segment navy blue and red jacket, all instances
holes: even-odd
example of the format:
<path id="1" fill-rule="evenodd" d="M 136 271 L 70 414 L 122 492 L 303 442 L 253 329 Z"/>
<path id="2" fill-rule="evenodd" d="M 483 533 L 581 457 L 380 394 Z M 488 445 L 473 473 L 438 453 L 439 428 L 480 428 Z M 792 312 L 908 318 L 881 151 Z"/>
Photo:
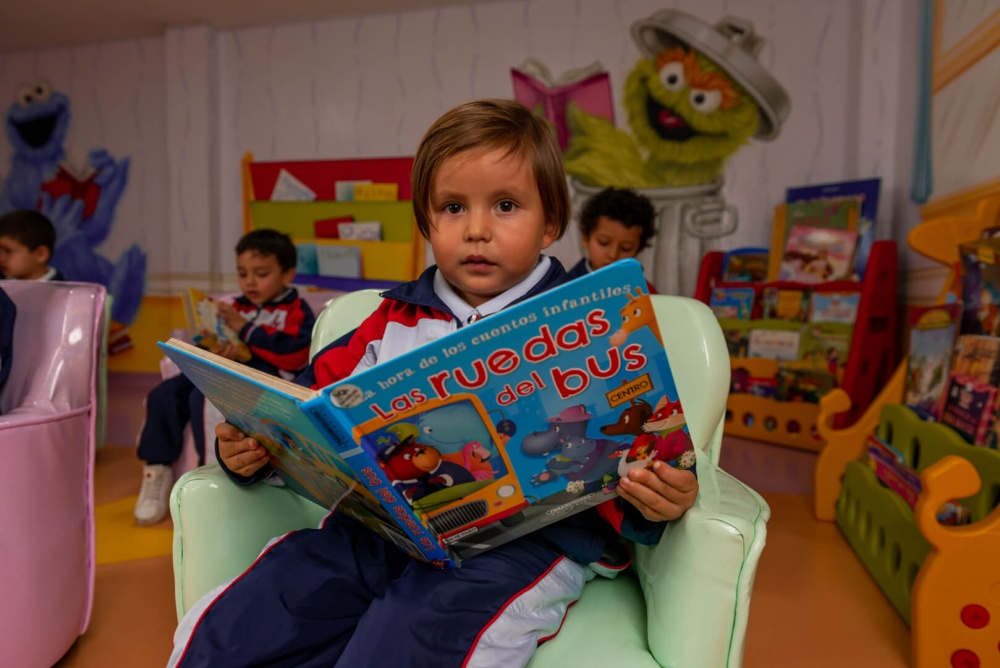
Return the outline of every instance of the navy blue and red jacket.
<path id="1" fill-rule="evenodd" d="M 273 300 L 258 306 L 242 295 L 235 299 L 233 306 L 248 321 L 239 331 L 239 338 L 248 345 L 253 357 L 245 364 L 271 375 L 281 375 L 291 378 L 308 365 L 309 351 L 315 318 L 309 305 L 300 298 L 296 289 L 290 288 Z"/>
<path id="2" fill-rule="evenodd" d="M 315 356 L 311 364 L 295 382 L 316 389 L 318 376 L 324 386 L 349 375 L 365 350 L 367 342 L 379 338 L 389 322 L 411 326 L 422 319 L 453 319 L 462 326 L 434 290 L 433 283 L 436 267 L 431 266 L 417 279 L 382 293 L 384 301 L 379 310 L 357 328 L 328 345 Z M 602 555 L 621 554 L 614 547 L 620 536 L 643 544 L 656 544 L 661 537 L 665 523 L 646 520 L 637 509 L 620 498 L 614 498 L 596 507 L 576 514 L 537 531 L 573 560 L 586 564 L 603 561 Z M 564 283 L 569 279 L 561 264 L 553 258 L 550 268 L 539 282 L 513 305 Z M 243 477 L 228 470 L 222 465 L 228 476 L 238 484 L 247 485 L 267 477 L 272 471 L 268 464 L 250 477 Z M 615 565 L 625 567 L 627 562 Z"/>

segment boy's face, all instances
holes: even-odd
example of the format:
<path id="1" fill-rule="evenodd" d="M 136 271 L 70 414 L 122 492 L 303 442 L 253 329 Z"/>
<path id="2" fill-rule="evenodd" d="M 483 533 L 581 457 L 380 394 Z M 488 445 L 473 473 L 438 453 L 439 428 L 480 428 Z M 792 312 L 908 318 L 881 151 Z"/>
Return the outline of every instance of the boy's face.
<path id="1" fill-rule="evenodd" d="M 6 279 L 35 280 L 42 277 L 48 270 L 47 263 L 50 254 L 48 247 L 40 246 L 33 250 L 10 236 L 0 236 L 0 271 Z"/>
<path id="2" fill-rule="evenodd" d="M 281 295 L 291 283 L 295 274 L 295 269 L 282 270 L 276 255 L 264 255 L 252 250 L 247 250 L 237 256 L 237 268 L 239 284 L 242 294 L 255 304 L 260 305 L 273 300 Z"/>
<path id="3" fill-rule="evenodd" d="M 627 227 L 620 221 L 604 216 L 600 216 L 592 232 L 583 238 L 584 243 L 591 268 L 595 270 L 602 268 L 618 260 L 635 257 L 639 251 L 641 243 L 642 230 L 640 226 Z"/>
<path id="4" fill-rule="evenodd" d="M 557 237 L 557 227 L 546 215 L 530 164 L 518 155 L 505 155 L 505 149 L 466 151 L 450 157 L 440 165 L 431 187 L 429 239 L 437 265 L 443 276 L 470 306 L 477 307 L 522 281 L 535 267 L 540 255 Z"/>

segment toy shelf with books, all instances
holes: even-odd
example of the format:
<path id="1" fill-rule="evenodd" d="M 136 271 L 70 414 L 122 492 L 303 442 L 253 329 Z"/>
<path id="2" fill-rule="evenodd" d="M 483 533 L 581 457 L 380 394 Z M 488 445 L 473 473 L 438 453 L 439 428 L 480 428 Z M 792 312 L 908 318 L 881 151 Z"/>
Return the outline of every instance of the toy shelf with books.
<path id="1" fill-rule="evenodd" d="M 894 241 L 876 241 L 871 247 L 863 279 L 807 283 L 787 281 L 756 282 L 724 280 L 724 252 L 708 252 L 702 260 L 695 298 L 712 305 L 713 293 L 721 289 L 727 294 L 746 293 L 750 309 L 733 319 L 719 318 L 731 347 L 733 382 L 727 406 L 725 429 L 726 434 L 813 451 L 821 451 L 824 442 L 817 429 L 820 398 L 836 386 L 842 388 L 852 400 L 852 408 L 836 418 L 836 425 L 843 428 L 855 422 L 896 367 L 897 254 Z M 802 295 L 814 312 L 822 301 L 828 310 L 843 296 L 852 300 L 849 315 L 829 316 L 821 321 L 810 317 L 810 307 L 798 305 Z M 790 306 L 800 310 L 798 314 L 781 313 Z"/>
<path id="2" fill-rule="evenodd" d="M 915 319 L 910 332 L 910 359 L 902 362 L 886 385 L 852 426 L 837 427 L 837 415 L 852 408 L 852 399 L 844 390 L 834 390 L 821 399 L 818 431 L 827 443 L 816 463 L 814 509 L 817 519 L 836 522 L 855 552 L 897 611 L 911 626 L 914 665 L 919 668 L 944 665 L 1000 665 L 1000 582 L 997 569 L 1000 557 L 1000 451 L 970 444 L 970 435 L 916 413 L 908 404 L 920 397 L 914 379 L 915 332 L 925 331 Z M 923 222 L 910 232 L 907 243 L 914 251 L 944 264 L 952 270 L 934 310 L 956 315 L 945 299 L 959 281 L 960 244 L 984 238 L 984 230 L 997 227 L 1000 197 L 980 199 L 971 215 L 944 216 Z"/>
<path id="3" fill-rule="evenodd" d="M 416 278 L 424 267 L 425 244 L 414 221 L 410 185 L 411 157 L 339 159 L 333 160 L 255 162 L 249 153 L 241 160 L 244 208 L 244 231 L 262 228 L 276 229 L 292 236 L 299 254 L 296 283 L 346 291 L 368 288 L 385 288 Z"/>

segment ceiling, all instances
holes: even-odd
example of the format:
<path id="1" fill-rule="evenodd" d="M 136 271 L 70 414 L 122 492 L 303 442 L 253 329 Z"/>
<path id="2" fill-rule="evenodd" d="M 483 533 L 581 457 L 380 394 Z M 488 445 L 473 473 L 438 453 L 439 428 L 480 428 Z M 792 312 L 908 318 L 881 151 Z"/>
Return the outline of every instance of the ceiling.
<path id="1" fill-rule="evenodd" d="M 243 0 L 33 0 L 29 3 L 18 0 L 0 0 L 0 52 L 43 49 L 159 35 L 168 27 L 201 24 L 226 29 L 343 17 L 449 5 L 468 4 L 475 0 L 260 0 L 256 2 Z"/>

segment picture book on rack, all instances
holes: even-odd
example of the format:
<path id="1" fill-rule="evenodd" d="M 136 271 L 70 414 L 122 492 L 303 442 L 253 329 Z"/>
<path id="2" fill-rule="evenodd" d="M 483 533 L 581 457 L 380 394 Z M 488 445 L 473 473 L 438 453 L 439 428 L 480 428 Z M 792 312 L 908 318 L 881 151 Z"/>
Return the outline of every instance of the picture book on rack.
<path id="1" fill-rule="evenodd" d="M 695 454 L 640 264 L 631 259 L 613 264 L 500 312 L 320 390 L 312 390 L 269 376 L 174 340 L 159 345 L 234 426 L 258 439 L 270 452 L 289 488 L 327 508 L 334 504 L 414 556 L 439 566 L 457 566 L 462 560 L 613 498 L 621 475 L 660 460 L 685 469 L 693 465 Z"/>
<path id="2" fill-rule="evenodd" d="M 186 319 L 190 336 L 195 343 L 200 347 L 208 350 L 229 344 L 235 345 L 239 351 L 237 361 L 245 362 L 251 359 L 251 353 L 248 346 L 239 338 L 238 333 L 229 326 L 224 319 L 219 316 L 217 302 L 207 294 L 194 288 L 189 288 L 183 296 Z"/>

